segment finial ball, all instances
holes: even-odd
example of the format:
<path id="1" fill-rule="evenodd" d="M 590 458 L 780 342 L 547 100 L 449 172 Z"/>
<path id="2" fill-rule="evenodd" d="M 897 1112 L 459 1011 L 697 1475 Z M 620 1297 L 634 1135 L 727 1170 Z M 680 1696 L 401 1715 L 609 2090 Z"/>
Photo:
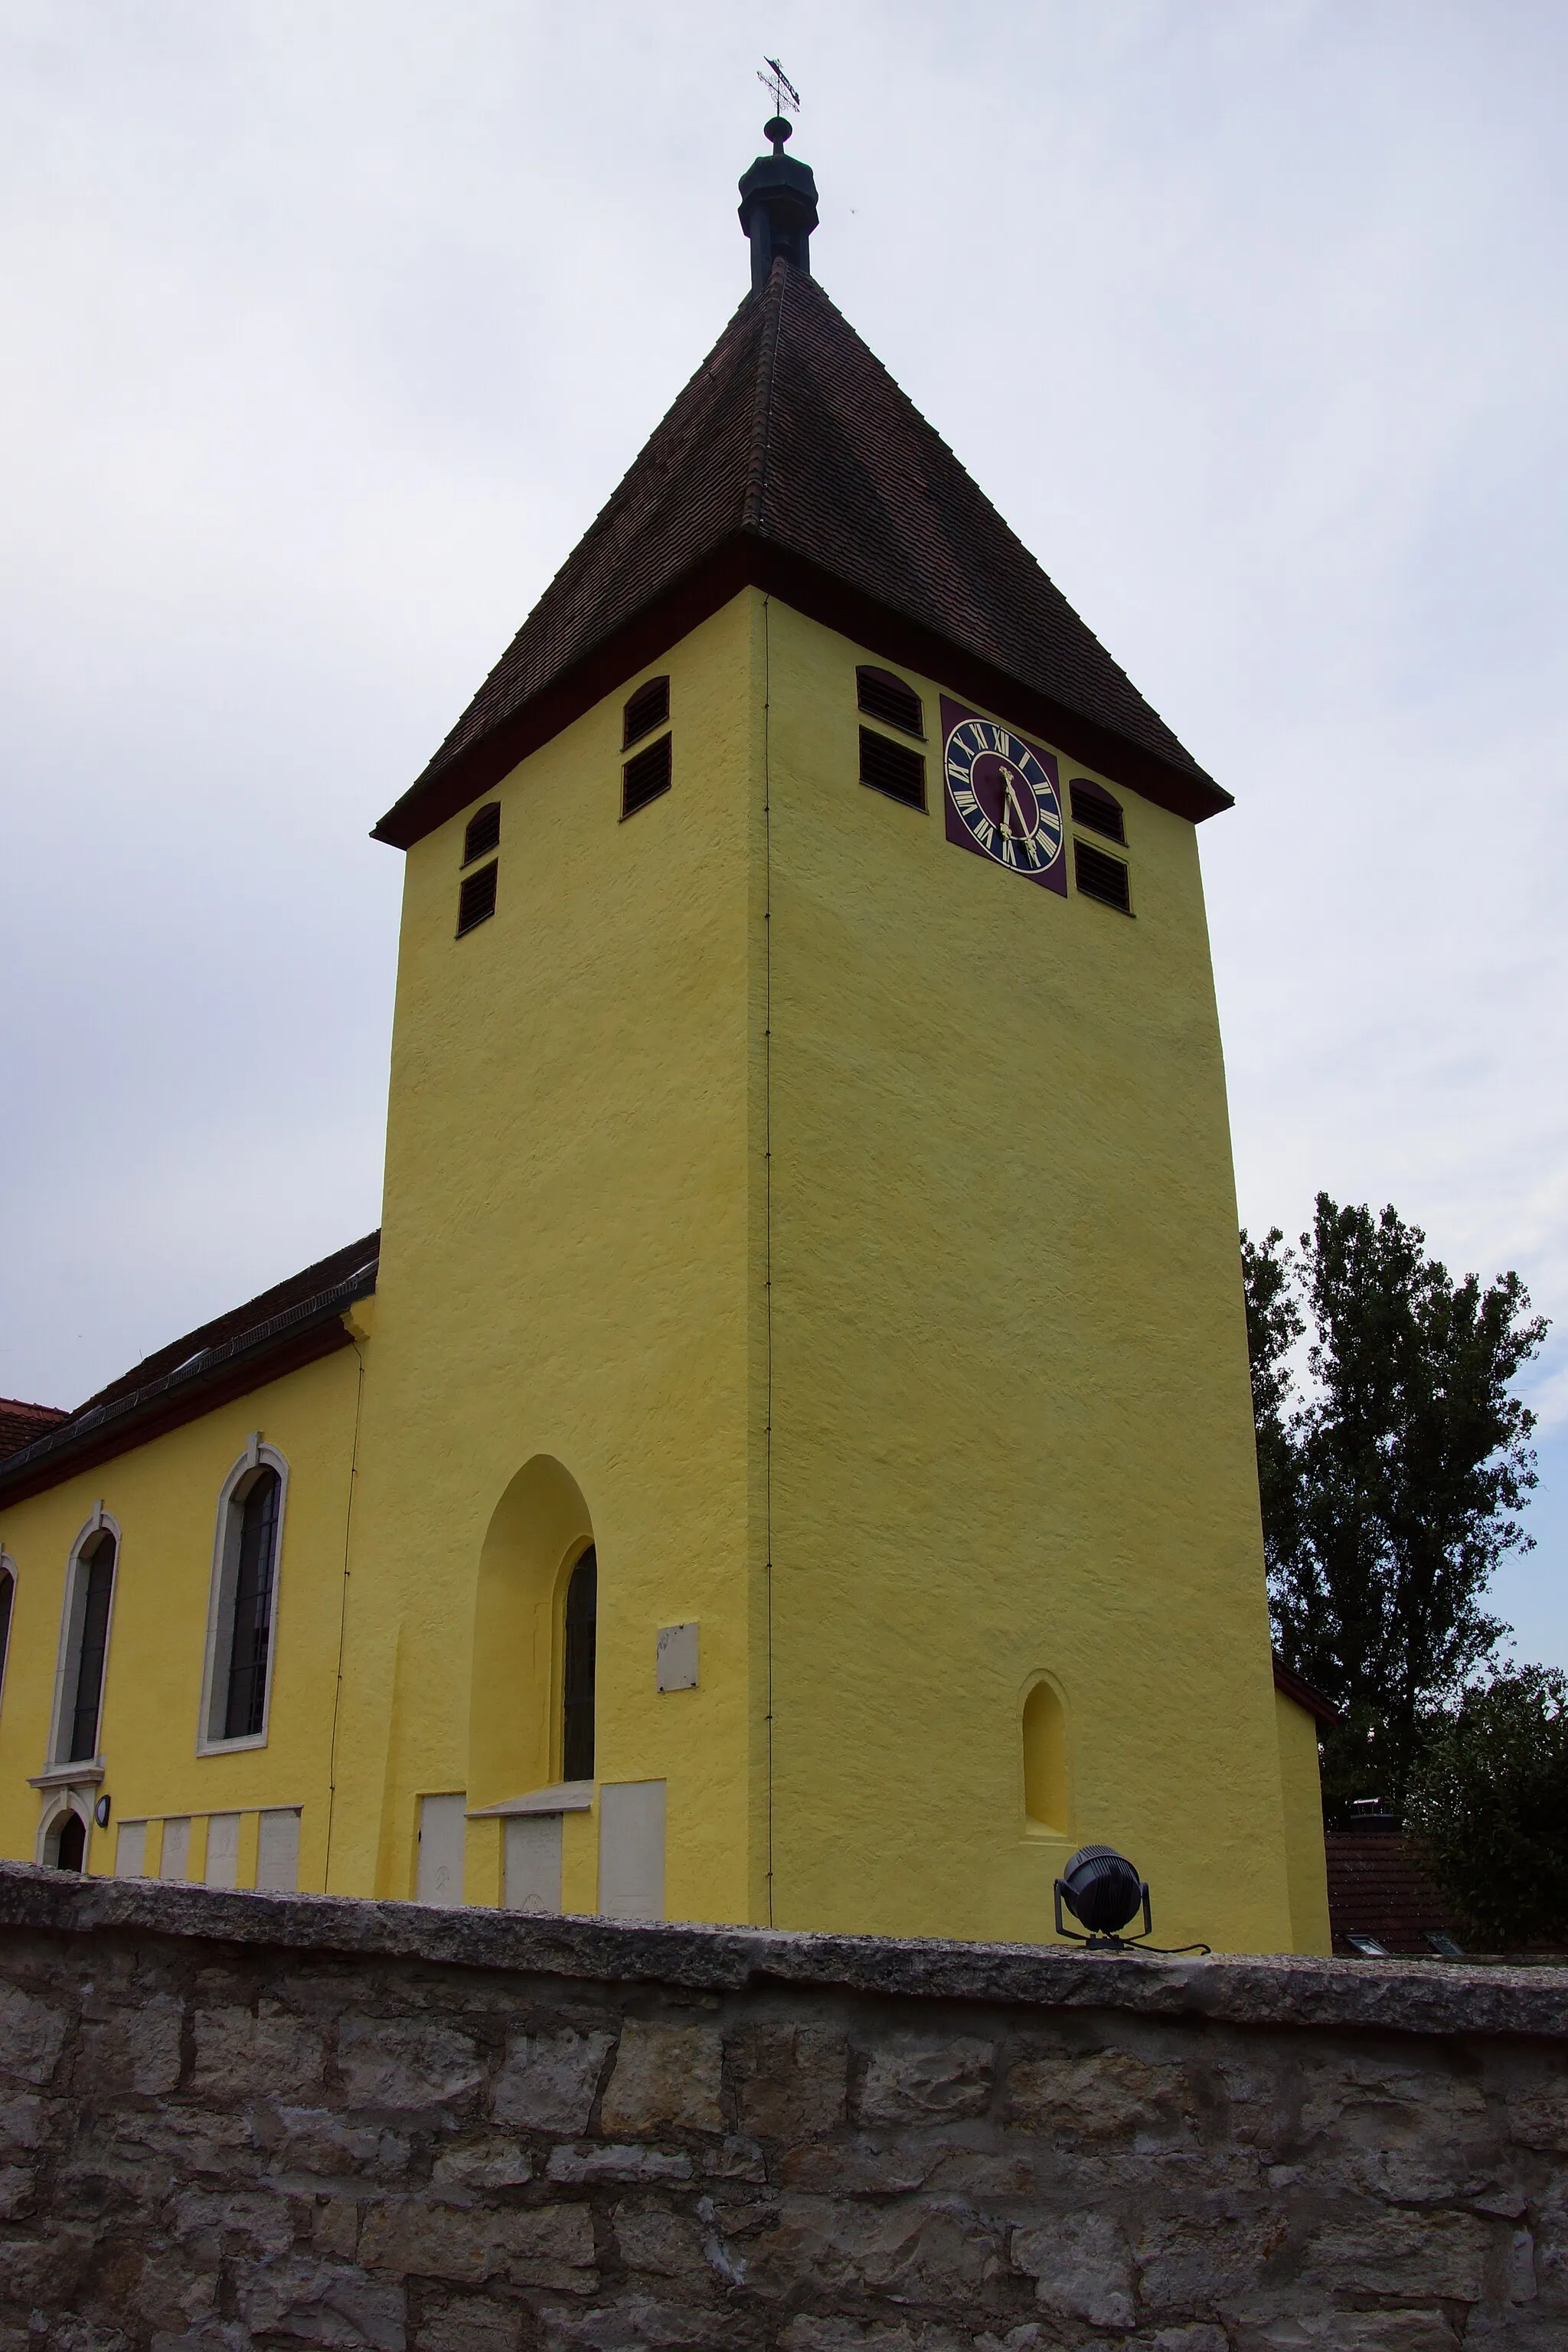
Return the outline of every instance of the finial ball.
<path id="1" fill-rule="evenodd" d="M 783 144 L 792 137 L 792 125 L 781 113 L 767 121 L 763 128 L 763 134 L 773 144 L 775 152 L 782 152 Z"/>

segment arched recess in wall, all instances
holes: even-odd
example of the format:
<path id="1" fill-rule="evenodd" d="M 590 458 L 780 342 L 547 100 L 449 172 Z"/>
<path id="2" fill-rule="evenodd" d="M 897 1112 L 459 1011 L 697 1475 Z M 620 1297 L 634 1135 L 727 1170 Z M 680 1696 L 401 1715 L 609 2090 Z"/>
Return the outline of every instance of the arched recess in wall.
<path id="1" fill-rule="evenodd" d="M 515 1475 L 495 1507 L 481 1549 L 475 1601 L 470 1698 L 468 1795 L 469 1807 L 483 1807 L 552 1783 L 561 1773 L 561 1676 L 566 1590 L 574 1567 L 595 1541 L 591 1516 L 582 1491 L 569 1471 L 552 1456 L 536 1455 Z"/>
<path id="2" fill-rule="evenodd" d="M 1024 1696 L 1021 1718 L 1024 1808 L 1028 1829 L 1064 1837 L 1068 1836 L 1071 1810 L 1066 1713 L 1060 1693 L 1053 1682 L 1043 1675 L 1033 1681 Z"/>

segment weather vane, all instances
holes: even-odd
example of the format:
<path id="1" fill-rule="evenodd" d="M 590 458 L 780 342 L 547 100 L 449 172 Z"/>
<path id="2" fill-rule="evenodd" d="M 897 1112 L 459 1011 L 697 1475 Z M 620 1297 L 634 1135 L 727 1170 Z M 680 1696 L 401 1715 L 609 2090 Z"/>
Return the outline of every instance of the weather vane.
<path id="1" fill-rule="evenodd" d="M 764 59 L 768 71 L 759 71 L 757 77 L 770 91 L 775 117 L 782 117 L 785 110 L 798 114 L 800 107 L 799 94 L 784 73 L 777 58 Z"/>

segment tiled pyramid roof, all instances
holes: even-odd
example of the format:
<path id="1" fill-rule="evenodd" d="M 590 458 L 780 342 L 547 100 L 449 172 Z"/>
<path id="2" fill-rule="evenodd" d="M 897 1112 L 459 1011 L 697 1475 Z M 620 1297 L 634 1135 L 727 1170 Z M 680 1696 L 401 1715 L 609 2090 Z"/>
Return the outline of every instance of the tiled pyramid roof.
<path id="1" fill-rule="evenodd" d="M 421 776 L 376 827 L 377 836 L 406 846 L 479 795 L 524 756 L 748 583 L 763 586 L 906 666 L 918 667 L 1194 820 L 1229 804 L 1091 633 L 953 456 L 810 276 L 778 259 L 763 291 L 747 298 Z"/>

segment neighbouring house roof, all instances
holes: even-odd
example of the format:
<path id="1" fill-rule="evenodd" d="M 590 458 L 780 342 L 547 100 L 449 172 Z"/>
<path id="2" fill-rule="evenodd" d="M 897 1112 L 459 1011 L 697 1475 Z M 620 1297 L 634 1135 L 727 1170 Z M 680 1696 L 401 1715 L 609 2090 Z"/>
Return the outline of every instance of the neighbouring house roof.
<path id="1" fill-rule="evenodd" d="M 50 1415 L 50 1424 L 0 1463 L 0 1507 L 74 1475 L 350 1342 L 342 1320 L 345 1308 L 374 1290 L 381 1237 L 377 1230 L 159 1349 L 68 1414 L 29 1407 Z"/>
<path id="2" fill-rule="evenodd" d="M 406 847 L 465 806 L 554 733 L 746 585 L 761 586 L 893 659 L 918 667 L 1194 821 L 1231 804 L 1100 643 L 931 427 L 810 276 L 780 258 L 761 292 L 749 295 L 422 774 L 374 828 L 377 837 Z"/>
<path id="3" fill-rule="evenodd" d="M 69 1416 L 67 1409 L 26 1402 L 18 1400 L 0 1399 L 0 1462 Z"/>
<path id="4" fill-rule="evenodd" d="M 1457 1939 L 1457 1928 L 1411 1843 L 1397 1829 L 1385 1826 L 1328 1831 L 1325 1836 L 1330 1916 L 1335 1951 L 1348 1956 L 1356 1950 L 1353 1936 L 1369 1937 L 1389 1955 L 1433 1955 L 1433 1935 Z"/>

